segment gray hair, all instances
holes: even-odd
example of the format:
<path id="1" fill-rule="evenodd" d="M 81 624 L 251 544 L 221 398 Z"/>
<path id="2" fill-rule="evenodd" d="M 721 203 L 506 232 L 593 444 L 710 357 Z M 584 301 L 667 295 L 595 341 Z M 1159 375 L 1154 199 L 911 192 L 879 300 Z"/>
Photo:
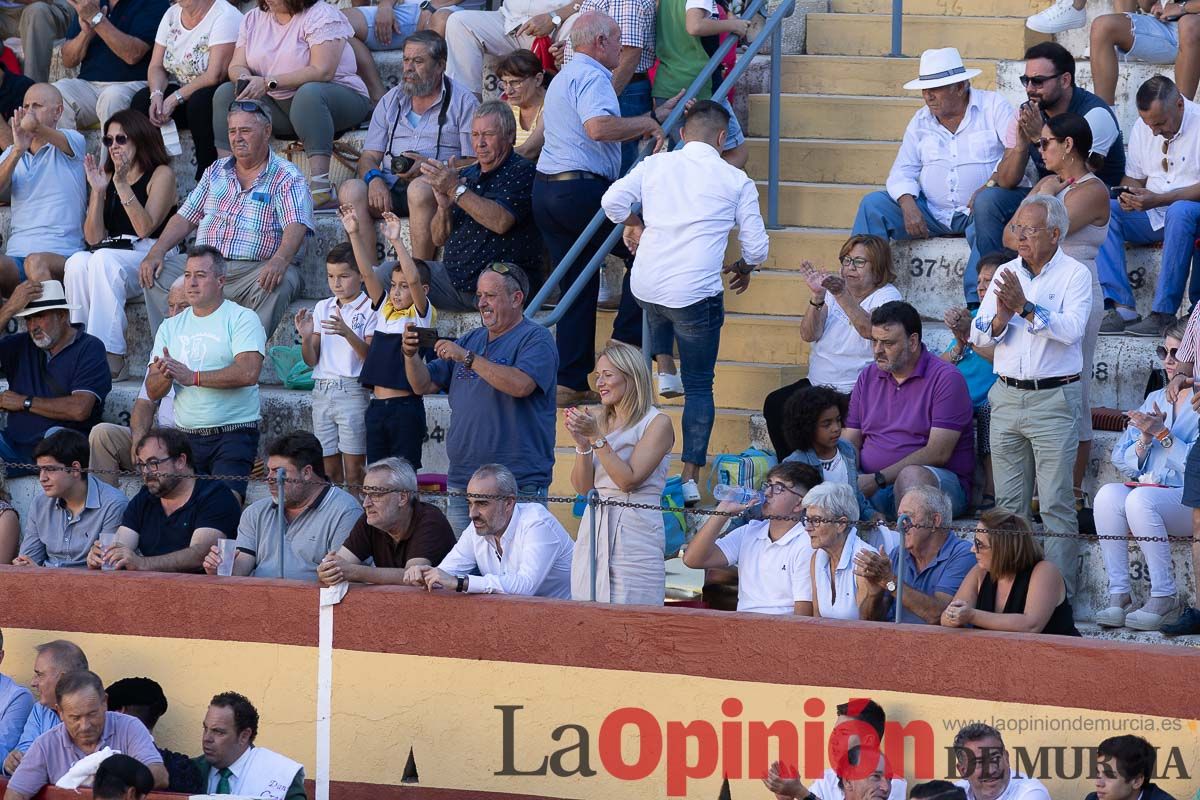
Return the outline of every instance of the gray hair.
<path id="1" fill-rule="evenodd" d="M 965 744 L 991 738 L 995 738 L 1003 748 L 1003 740 L 1001 734 L 995 727 L 983 722 L 975 722 L 962 727 L 954 738 L 953 745 L 955 750 L 961 749 Z"/>
<path id="2" fill-rule="evenodd" d="M 87 658 L 82 649 L 74 643 L 67 640 L 55 640 L 35 646 L 35 650 L 38 655 L 49 653 L 60 670 L 64 672 L 70 672 L 80 670 L 87 670 L 89 666 Z"/>
<path id="3" fill-rule="evenodd" d="M 213 271 L 217 277 L 224 277 L 227 273 L 227 263 L 222 253 L 216 248 L 210 245 L 194 245 L 187 250 L 187 259 L 208 257 L 211 260 Z"/>
<path id="4" fill-rule="evenodd" d="M 570 33 L 570 40 L 573 48 L 578 49 L 592 45 L 597 38 L 611 35 L 614 31 L 619 34 L 620 29 L 618 24 L 612 17 L 602 12 L 594 11 L 581 14 L 574 25 Z"/>
<path id="5" fill-rule="evenodd" d="M 433 60 L 444 67 L 448 59 L 448 48 L 446 40 L 435 31 L 429 29 L 415 32 L 406 37 L 403 42 L 402 49 L 410 44 L 418 44 L 426 48 Z"/>
<path id="6" fill-rule="evenodd" d="M 855 494 L 848 484 L 829 482 L 824 482 L 808 490 L 803 499 L 803 508 L 818 507 L 832 514 L 836 517 L 845 517 L 851 523 L 859 521 L 859 508 L 857 499 Z"/>
<path id="7" fill-rule="evenodd" d="M 917 485 L 909 488 L 904 494 L 905 498 L 912 496 L 919 501 L 920 505 L 929 512 L 940 517 L 942 527 L 950 526 L 953 519 L 952 503 L 949 497 L 937 487 L 925 485 Z"/>
<path id="8" fill-rule="evenodd" d="M 1063 201 L 1052 195 L 1029 195 L 1021 204 L 1021 207 L 1036 206 L 1044 209 L 1046 216 L 1046 224 L 1048 229 L 1058 229 L 1061 238 L 1065 238 L 1069 232 L 1070 224 L 1068 212 Z"/>
<path id="9" fill-rule="evenodd" d="M 481 465 L 472 475 L 472 480 L 492 477 L 496 484 L 496 494 L 502 497 L 509 497 L 516 498 L 518 491 L 517 481 L 511 470 L 503 465 L 495 463 Z"/>
<path id="10" fill-rule="evenodd" d="M 388 457 L 368 464 L 364 475 L 374 472 L 383 472 L 387 474 L 386 479 L 381 482 L 377 481 L 368 484 L 374 486 L 382 486 L 395 490 L 413 493 L 418 492 L 418 483 L 415 471 L 408 461 L 399 457 Z"/>
<path id="11" fill-rule="evenodd" d="M 473 119 L 479 119 L 490 116 L 496 116 L 502 138 L 511 145 L 515 143 L 516 133 L 516 121 L 511 109 L 508 105 L 500 101 L 495 100 L 482 103 L 476 109 L 473 115 Z"/>

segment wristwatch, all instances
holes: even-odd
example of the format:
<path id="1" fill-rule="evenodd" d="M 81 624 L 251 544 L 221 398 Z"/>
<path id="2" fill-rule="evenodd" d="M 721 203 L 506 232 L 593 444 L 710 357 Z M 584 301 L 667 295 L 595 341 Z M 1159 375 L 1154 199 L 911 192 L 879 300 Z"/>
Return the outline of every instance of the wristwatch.
<path id="1" fill-rule="evenodd" d="M 552 16 L 551 14 L 550 21 L 554 23 L 554 30 L 557 30 L 562 27 L 562 17 L 559 16 L 556 10 Z"/>
<path id="2" fill-rule="evenodd" d="M 468 187 L 464 184 L 460 184 L 454 189 L 453 196 L 453 200 L 457 203 L 463 194 L 464 194 L 468 191 Z"/>
<path id="3" fill-rule="evenodd" d="M 985 188 L 994 188 L 998 185 L 996 180 L 994 178 L 990 178 L 984 185 Z"/>
<path id="4" fill-rule="evenodd" d="M 278 89 L 278 81 L 270 77 L 266 82 L 267 89 L 272 91 Z"/>
<path id="5" fill-rule="evenodd" d="M 602 449 L 608 445 L 607 441 L 605 437 L 602 437 L 597 440 L 591 443 L 592 450 L 597 450 Z"/>
<path id="6" fill-rule="evenodd" d="M 462 363 L 465 368 L 471 369 L 476 356 L 474 352 L 468 351 Z"/>
<path id="7" fill-rule="evenodd" d="M 457 579 L 456 592 L 461 593 L 465 591 L 466 585 L 466 580 L 467 580 L 465 576 L 458 576 Z"/>
<path id="8" fill-rule="evenodd" d="M 423 0 L 419 5 L 419 11 L 428 11 L 433 14 L 436 10 L 431 0 Z"/>
<path id="9" fill-rule="evenodd" d="M 1168 449 L 1172 447 L 1174 442 L 1173 438 L 1169 429 L 1164 428 L 1160 433 L 1154 435 L 1154 438 L 1160 443 L 1163 448 Z"/>
<path id="10" fill-rule="evenodd" d="M 889 580 L 885 586 L 886 590 L 890 593 L 894 593 L 896 591 L 897 587 L 895 580 Z"/>
<path id="11" fill-rule="evenodd" d="M 33 400 L 33 396 L 27 396 L 23 402 L 23 407 L 25 411 L 31 411 Z"/>
<path id="12" fill-rule="evenodd" d="M 1022 308 L 1021 317 L 1027 318 L 1034 313 L 1036 309 L 1035 305 L 1031 302 L 1027 300 Z"/>
<path id="13" fill-rule="evenodd" d="M 882 488 L 886 486 L 886 481 L 885 477 L 881 471 L 874 472 L 874 479 L 878 487 Z"/>
<path id="14" fill-rule="evenodd" d="M 102 11 L 98 11 L 90 20 L 90 25 L 94 27 L 100 24 L 100 22 L 104 19 L 104 15 Z"/>

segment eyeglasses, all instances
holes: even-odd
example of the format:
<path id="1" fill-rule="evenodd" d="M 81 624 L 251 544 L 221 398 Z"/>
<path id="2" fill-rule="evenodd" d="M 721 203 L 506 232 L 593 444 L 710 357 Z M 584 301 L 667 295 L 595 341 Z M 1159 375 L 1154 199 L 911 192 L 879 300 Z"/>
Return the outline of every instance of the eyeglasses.
<path id="1" fill-rule="evenodd" d="M 799 497 L 803 497 L 803 493 L 799 492 L 792 488 L 780 482 L 767 481 L 762 484 L 760 488 L 763 493 L 767 498 L 785 492 L 793 493 Z"/>
<path id="2" fill-rule="evenodd" d="M 372 503 L 377 502 L 385 496 L 402 490 L 395 489 L 384 489 L 382 490 L 363 490 L 361 493 L 361 500 L 364 505 L 370 500 Z"/>
<path id="3" fill-rule="evenodd" d="M 228 107 L 227 112 L 231 113 L 235 111 L 239 111 L 258 114 L 269 120 L 270 116 L 264 107 L 256 101 L 250 100 L 234 100 Z"/>
<path id="4" fill-rule="evenodd" d="M 1023 75 L 1018 78 L 1022 86 L 1027 87 L 1032 84 L 1035 88 L 1040 87 L 1046 82 L 1060 77 L 1065 73 L 1056 73 L 1056 74 L 1045 76 L 1029 76 Z"/>
<path id="5" fill-rule="evenodd" d="M 139 472 L 158 472 L 160 465 L 174 460 L 170 457 L 155 458 L 135 463 L 135 469 Z"/>
<path id="6" fill-rule="evenodd" d="M 1062 141 L 1056 137 L 1052 137 L 1050 138 L 1040 138 L 1037 142 L 1037 146 L 1039 150 L 1045 150 L 1048 146 L 1050 142 L 1055 141 Z"/>
<path id="7" fill-rule="evenodd" d="M 847 256 L 840 259 L 840 262 L 843 267 L 851 267 L 860 270 L 867 266 L 870 263 L 868 259 L 863 257 L 851 257 Z"/>
<path id="8" fill-rule="evenodd" d="M 1008 229 L 1012 234 L 1020 239 L 1024 239 L 1034 236 L 1036 233 L 1047 230 L 1047 226 L 1024 226 L 1013 223 L 1008 226 Z"/>
<path id="9" fill-rule="evenodd" d="M 991 549 L 990 544 L 985 543 L 978 538 L 974 538 L 973 543 L 974 549 L 978 552 L 986 551 Z"/>
<path id="10" fill-rule="evenodd" d="M 1168 349 L 1161 345 L 1156 348 L 1156 355 L 1161 360 L 1166 360 L 1168 357 L 1173 360 L 1177 360 L 1178 356 L 1177 355 L 1178 348 L 1173 347 Z"/>
<path id="11" fill-rule="evenodd" d="M 519 87 L 529 80 L 529 77 L 519 77 L 521 78 L 502 79 L 504 78 L 498 79 L 498 85 L 505 90 L 511 90 Z"/>
<path id="12" fill-rule="evenodd" d="M 123 146 L 126 145 L 129 140 L 128 135 L 121 133 L 110 136 L 106 135 L 102 137 L 102 142 L 105 147 L 111 147 L 114 142 L 119 145 Z"/>

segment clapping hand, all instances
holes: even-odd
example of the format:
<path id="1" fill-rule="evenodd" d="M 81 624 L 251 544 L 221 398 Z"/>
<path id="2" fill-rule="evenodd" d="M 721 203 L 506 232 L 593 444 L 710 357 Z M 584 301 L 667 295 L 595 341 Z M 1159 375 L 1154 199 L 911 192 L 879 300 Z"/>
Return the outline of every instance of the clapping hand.
<path id="1" fill-rule="evenodd" d="M 192 386 L 195 381 L 195 372 L 182 362 L 172 357 L 169 353 L 169 349 L 164 346 L 162 358 L 156 357 L 151 364 L 159 373 L 184 386 Z"/>
<path id="2" fill-rule="evenodd" d="M 998 273 L 995 279 L 997 287 L 996 293 L 998 301 L 1014 315 L 1019 315 L 1023 312 L 1024 306 L 1027 300 L 1018 277 L 1012 270 L 1007 269 Z"/>
<path id="3" fill-rule="evenodd" d="M 340 336 L 346 338 L 355 335 L 354 332 L 346 322 L 340 312 L 340 309 L 335 306 L 330 317 L 321 321 L 322 331 L 324 334 Z"/>
<path id="4" fill-rule="evenodd" d="M 1039 141 L 1044 122 L 1037 100 L 1030 100 L 1020 106 L 1018 114 L 1018 128 L 1020 136 L 1024 141 L 1031 143 Z"/>
<path id="5" fill-rule="evenodd" d="M 587 409 L 580 407 L 566 407 L 563 412 L 565 426 L 575 441 L 579 449 L 587 449 L 592 441 L 600 437 L 599 424 Z"/>
<path id="6" fill-rule="evenodd" d="M 815 300 L 820 301 L 824 299 L 827 290 L 824 284 L 824 279 L 830 275 L 818 269 L 808 260 L 801 263 L 800 270 L 801 276 L 809 288 Z"/>
<path id="7" fill-rule="evenodd" d="M 31 113 L 18 106 L 14 110 L 10 121 L 14 145 L 22 152 L 26 151 L 31 147 L 38 124 L 35 116 Z"/>
<path id="8" fill-rule="evenodd" d="M 786 800 L 803 796 L 805 788 L 800 780 L 796 768 L 778 761 L 771 763 L 767 776 L 763 780 L 764 785 L 775 794 L 777 800 Z"/>
<path id="9" fill-rule="evenodd" d="M 1127 414 L 1132 425 L 1146 436 L 1153 437 L 1166 430 L 1165 421 L 1166 415 L 1155 401 L 1152 411 L 1148 413 L 1137 410 L 1131 410 Z"/>
<path id="10" fill-rule="evenodd" d="M 109 155 L 112 160 L 114 172 L 113 175 L 113 183 L 120 185 L 128 185 L 128 174 L 131 166 L 128 155 L 123 149 L 118 151 L 110 151 Z"/>
<path id="11" fill-rule="evenodd" d="M 966 342 L 969 336 L 970 320 L 971 320 L 970 311 L 965 307 L 949 307 L 944 314 L 944 322 L 958 340 L 962 342 Z"/>
<path id="12" fill-rule="evenodd" d="M 101 167 L 96 157 L 89 153 L 85 155 L 84 162 L 85 172 L 87 180 L 92 189 L 102 195 L 106 190 L 109 184 L 109 177 Z"/>
<path id="13" fill-rule="evenodd" d="M 313 334 L 315 330 L 314 323 L 314 319 L 310 310 L 303 308 L 296 312 L 294 319 L 296 330 L 300 337 L 304 338 Z"/>

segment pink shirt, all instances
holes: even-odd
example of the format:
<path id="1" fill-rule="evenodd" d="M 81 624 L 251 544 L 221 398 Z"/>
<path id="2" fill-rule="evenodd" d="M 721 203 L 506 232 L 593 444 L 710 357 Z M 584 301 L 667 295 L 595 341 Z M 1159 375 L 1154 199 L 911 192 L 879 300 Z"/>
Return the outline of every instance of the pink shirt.
<path id="1" fill-rule="evenodd" d="M 364 82 L 357 76 L 355 57 L 347 41 L 353 34 L 353 29 L 339 10 L 323 0 L 319 0 L 312 7 L 293 17 L 285 24 L 280 24 L 272 13 L 254 9 L 246 14 L 241 24 L 236 47 L 244 49 L 247 66 L 258 76 L 289 74 L 310 64 L 310 51 L 313 46 L 338 39 L 343 40 L 343 47 L 332 82 L 345 86 L 364 96 L 368 95 Z M 295 94 L 295 90 L 281 88 L 269 93 L 273 98 L 280 100 L 289 99 Z"/>

